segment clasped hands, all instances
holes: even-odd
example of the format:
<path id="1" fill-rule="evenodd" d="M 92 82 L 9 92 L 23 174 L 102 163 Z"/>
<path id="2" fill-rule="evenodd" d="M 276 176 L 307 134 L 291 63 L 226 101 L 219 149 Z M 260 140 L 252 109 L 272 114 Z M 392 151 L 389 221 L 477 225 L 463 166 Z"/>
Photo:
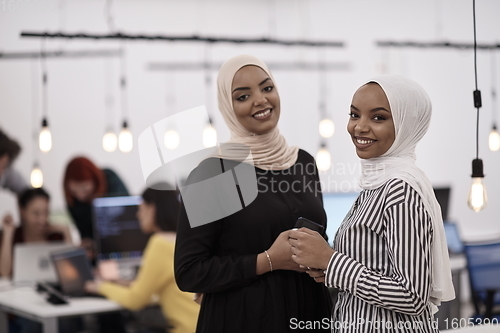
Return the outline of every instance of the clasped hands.
<path id="1" fill-rule="evenodd" d="M 268 252 L 273 263 L 274 269 L 282 269 L 293 270 L 302 272 L 306 272 L 318 282 L 324 282 L 324 271 L 327 267 L 331 257 L 334 251 L 320 234 L 307 228 L 301 228 L 297 230 L 288 230 L 281 233 L 277 238 L 271 247 Z"/>

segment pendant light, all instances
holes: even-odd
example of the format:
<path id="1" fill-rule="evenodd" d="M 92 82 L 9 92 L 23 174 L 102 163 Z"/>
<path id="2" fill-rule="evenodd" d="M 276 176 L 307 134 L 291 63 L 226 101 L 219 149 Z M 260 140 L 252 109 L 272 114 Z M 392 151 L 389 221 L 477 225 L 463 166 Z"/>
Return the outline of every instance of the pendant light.
<path id="1" fill-rule="evenodd" d="M 120 150 L 125 153 L 130 152 L 133 148 L 133 137 L 128 125 L 127 118 L 127 104 L 126 81 L 126 73 L 125 75 L 126 70 L 125 57 L 123 50 L 122 49 L 121 66 L 122 73 L 121 82 L 121 97 L 122 115 L 123 119 L 122 128 L 119 134 L 118 141 L 118 146 Z"/>
<path id="2" fill-rule="evenodd" d="M 52 137 L 48 124 L 47 118 L 44 117 L 42 120 L 41 129 L 39 136 L 39 147 L 42 152 L 46 153 L 50 151 L 52 147 Z"/>
<path id="3" fill-rule="evenodd" d="M 209 117 L 208 122 L 206 126 L 203 131 L 203 145 L 207 148 L 213 147 L 217 145 L 217 133 L 215 129 L 212 125 L 212 121 L 211 117 Z"/>
<path id="4" fill-rule="evenodd" d="M 326 142 L 322 142 L 320 146 L 320 148 L 316 156 L 316 163 L 319 171 L 326 171 L 330 169 L 331 165 L 331 155 L 326 146 Z"/>
<path id="5" fill-rule="evenodd" d="M 211 93 L 211 77 L 209 57 L 209 44 L 205 48 L 205 99 L 206 109 L 209 116 L 207 123 L 203 131 L 202 140 L 204 147 L 208 148 L 213 147 L 217 145 L 217 132 L 213 125 L 214 125 L 212 117 L 210 116 L 211 112 L 210 112 L 212 104 Z"/>
<path id="6" fill-rule="evenodd" d="M 105 133 L 103 137 L 103 149 L 107 152 L 114 152 L 117 148 L 118 144 L 118 140 L 116 135 L 114 131 L 110 128 L 105 132 Z"/>
<path id="7" fill-rule="evenodd" d="M 127 121 L 123 121 L 122 128 L 119 134 L 118 143 L 119 148 L 122 152 L 126 153 L 130 152 L 133 148 L 133 137 L 128 125 Z"/>
<path id="8" fill-rule="evenodd" d="M 47 118 L 48 112 L 48 103 L 47 82 L 48 84 L 46 65 L 44 45 L 44 40 L 42 40 L 42 57 L 41 55 L 42 63 L 42 68 L 43 72 L 42 83 L 43 83 L 42 90 L 42 96 L 43 100 L 42 111 L 43 116 L 41 126 L 41 130 L 39 134 L 39 148 L 42 152 L 46 153 L 50 151 L 52 147 L 52 137 Z"/>
<path id="9" fill-rule="evenodd" d="M 496 62 L 494 50 L 492 48 L 491 53 L 491 82 L 492 80 L 491 86 L 492 92 L 491 90 L 492 100 L 492 129 L 489 135 L 489 149 L 494 152 L 500 150 L 500 136 L 496 124 L 497 108 L 496 95 Z"/>
<path id="10" fill-rule="evenodd" d="M 35 163 L 30 175 L 30 182 L 32 187 L 35 188 L 39 188 L 43 186 L 43 174 L 39 166 Z"/>
<path id="11" fill-rule="evenodd" d="M 164 134 L 164 144 L 167 149 L 173 150 L 179 147 L 180 141 L 180 137 L 178 132 L 174 124 L 167 122 L 167 126 L 166 130 Z M 169 115 L 174 113 L 176 103 L 175 100 L 175 80 L 171 80 L 173 81 L 171 88 L 168 84 L 168 80 L 169 76 L 167 73 L 166 88 L 167 95 L 166 99 L 167 119 Z"/>
<path id="12" fill-rule="evenodd" d="M 33 120 L 37 118 L 37 114 L 38 96 L 37 75 L 35 66 L 35 62 L 31 62 L 31 89 L 32 111 L 31 132 L 32 147 L 32 151 L 34 163 L 33 164 L 33 168 L 30 174 L 30 183 L 33 188 L 37 188 L 42 187 L 43 183 L 43 174 L 39 165 L 37 161 L 39 153 L 38 149 L 36 149 L 37 143 L 38 126 L 34 127 L 34 122 Z"/>
<path id="13" fill-rule="evenodd" d="M 333 121 L 328 117 L 326 109 L 327 89 L 327 81 L 326 70 L 324 60 L 324 55 L 321 56 L 322 60 L 318 62 L 318 67 L 320 80 L 319 84 L 320 86 L 319 93 L 320 91 L 319 101 L 320 99 L 319 108 L 320 114 L 319 131 L 321 138 L 329 138 L 333 136 L 335 130 L 335 126 Z"/>
<path id="14" fill-rule="evenodd" d="M 487 203 L 487 196 L 486 189 L 483 182 L 484 176 L 482 160 L 478 158 L 479 144 L 479 109 L 482 105 L 481 94 L 478 89 L 477 78 L 477 55 L 476 28 L 475 5 L 475 0 L 473 0 L 473 15 L 474 37 L 474 62 L 475 84 L 475 91 L 473 92 L 474 102 L 474 106 L 477 110 L 476 125 L 476 157 L 472 162 L 472 182 L 468 197 L 468 204 L 470 208 L 476 212 L 478 212 L 486 207 Z"/>
<path id="15" fill-rule="evenodd" d="M 111 123 L 113 118 L 113 111 L 114 101 L 112 91 L 112 78 L 113 76 L 111 71 L 112 69 L 112 64 L 105 62 L 104 65 L 105 69 L 105 73 L 106 89 L 107 91 L 105 99 L 105 103 L 106 107 L 105 114 L 107 116 L 106 123 L 107 123 L 105 132 L 103 136 L 102 143 L 103 149 L 107 152 L 114 152 L 117 148 L 118 144 L 118 140 L 115 132 Z"/>

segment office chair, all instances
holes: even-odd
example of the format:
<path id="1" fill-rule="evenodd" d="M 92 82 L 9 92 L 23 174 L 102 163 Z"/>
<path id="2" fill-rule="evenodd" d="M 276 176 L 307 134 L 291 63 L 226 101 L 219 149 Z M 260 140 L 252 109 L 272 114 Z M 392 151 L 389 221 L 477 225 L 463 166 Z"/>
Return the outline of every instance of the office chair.
<path id="1" fill-rule="evenodd" d="M 475 318 L 492 319 L 495 305 L 500 305 L 500 241 L 493 243 L 477 243 L 465 245 L 465 254 L 467 259 L 467 263 L 472 297 L 476 313 Z"/>

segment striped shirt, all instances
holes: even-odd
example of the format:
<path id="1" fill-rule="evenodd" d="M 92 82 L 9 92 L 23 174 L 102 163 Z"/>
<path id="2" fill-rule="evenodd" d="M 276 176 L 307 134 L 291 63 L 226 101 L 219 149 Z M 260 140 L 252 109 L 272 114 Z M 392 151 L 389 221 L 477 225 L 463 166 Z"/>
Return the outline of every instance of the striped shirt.
<path id="1" fill-rule="evenodd" d="M 337 287 L 340 291 L 331 322 L 333 332 L 438 332 L 428 301 L 431 289 L 432 246 L 433 234 L 432 223 L 420 197 L 412 187 L 400 179 L 392 179 L 376 189 L 362 191 L 337 232 L 333 247 L 336 251 L 330 260 L 326 273 L 325 284 L 329 287 Z"/>

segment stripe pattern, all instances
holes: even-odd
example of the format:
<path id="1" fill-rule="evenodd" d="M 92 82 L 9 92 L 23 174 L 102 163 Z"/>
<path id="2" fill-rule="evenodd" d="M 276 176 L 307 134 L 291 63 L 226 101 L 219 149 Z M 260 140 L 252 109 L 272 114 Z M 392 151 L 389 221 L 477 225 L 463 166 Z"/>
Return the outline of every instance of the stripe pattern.
<path id="1" fill-rule="evenodd" d="M 428 301 L 431 289 L 432 245 L 433 236 L 432 223 L 420 197 L 412 187 L 401 179 L 391 179 L 378 189 L 362 191 L 346 216 L 335 237 L 333 248 L 337 251 L 330 260 L 326 273 L 325 284 L 329 287 L 337 287 L 340 291 L 333 315 L 332 332 L 438 332 Z"/>

